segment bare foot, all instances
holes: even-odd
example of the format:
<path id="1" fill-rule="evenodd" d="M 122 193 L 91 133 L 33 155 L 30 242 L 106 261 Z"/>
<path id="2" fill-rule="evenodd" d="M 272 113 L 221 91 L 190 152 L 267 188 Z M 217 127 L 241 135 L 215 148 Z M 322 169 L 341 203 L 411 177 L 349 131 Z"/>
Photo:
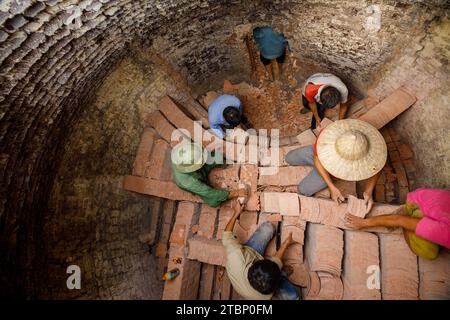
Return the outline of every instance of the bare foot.
<path id="1" fill-rule="evenodd" d="M 360 229 L 364 228 L 369 227 L 369 224 L 367 219 L 362 219 L 364 218 L 357 217 L 348 213 L 345 216 L 344 221 L 345 219 L 345 225 L 350 228 L 355 229 Z"/>

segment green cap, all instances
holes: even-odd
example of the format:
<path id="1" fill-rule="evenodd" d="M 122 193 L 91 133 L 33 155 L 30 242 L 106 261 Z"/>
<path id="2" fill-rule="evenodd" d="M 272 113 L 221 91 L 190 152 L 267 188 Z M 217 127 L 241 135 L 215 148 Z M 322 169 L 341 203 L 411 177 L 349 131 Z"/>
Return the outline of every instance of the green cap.
<path id="1" fill-rule="evenodd" d="M 177 170 L 182 173 L 188 173 L 193 172 L 199 169 L 204 165 L 207 160 L 207 155 L 204 151 L 203 147 L 198 144 L 194 143 L 183 143 L 178 145 L 172 150 L 171 157 L 172 162 Z"/>

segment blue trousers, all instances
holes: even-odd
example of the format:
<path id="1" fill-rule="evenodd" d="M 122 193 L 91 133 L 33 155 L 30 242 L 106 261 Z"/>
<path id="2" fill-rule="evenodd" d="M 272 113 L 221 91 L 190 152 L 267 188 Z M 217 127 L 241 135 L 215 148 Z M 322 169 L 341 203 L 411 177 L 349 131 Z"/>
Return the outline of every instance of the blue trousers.
<path id="1" fill-rule="evenodd" d="M 264 257 L 265 250 L 268 244 L 274 236 L 275 229 L 272 223 L 268 222 L 264 222 L 255 232 L 251 237 L 246 243 L 245 246 L 251 247 Z M 282 273 L 279 286 L 275 293 L 273 297 L 274 300 L 299 300 L 299 294 L 296 287 L 291 283 L 289 281 L 287 276 L 285 272 Z"/>

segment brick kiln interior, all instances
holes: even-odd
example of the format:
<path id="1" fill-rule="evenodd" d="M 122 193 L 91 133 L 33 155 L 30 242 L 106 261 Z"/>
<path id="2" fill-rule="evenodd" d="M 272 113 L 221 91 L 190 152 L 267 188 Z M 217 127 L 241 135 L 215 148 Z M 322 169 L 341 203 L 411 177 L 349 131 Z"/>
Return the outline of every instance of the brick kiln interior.
<path id="1" fill-rule="evenodd" d="M 122 177 L 131 173 L 140 140 L 148 115 L 158 109 L 161 100 L 168 94 L 179 103 L 189 103 L 211 90 L 221 91 L 225 78 L 235 83 L 246 82 L 255 88 L 265 87 L 262 97 L 283 97 L 261 106 L 268 114 L 267 123 L 250 113 L 258 127 L 279 125 L 285 136 L 297 134 L 306 128 L 298 116 L 295 84 L 313 71 L 330 71 L 340 76 L 349 86 L 355 101 L 372 98 L 379 102 L 403 85 L 418 98 L 415 104 L 389 125 L 414 152 L 414 179 L 409 181 L 409 189 L 421 187 L 448 188 L 450 179 L 449 142 L 450 138 L 449 78 L 450 32 L 449 7 L 446 1 L 365 1 L 347 0 L 332 5 L 323 0 L 287 1 L 207 1 L 54 0 L 42 1 L 1 1 L 0 8 L 0 135 L 1 141 L 0 164 L 2 179 L 0 222 L 0 238 L 3 256 L 0 262 L 1 295 L 32 298 L 135 299 L 157 299 L 162 296 L 163 284 L 160 280 L 164 260 L 155 257 L 155 248 L 147 245 L 142 237 L 156 224 L 161 235 L 165 221 L 163 212 L 176 210 L 162 199 L 135 194 L 122 188 Z M 254 77 L 244 37 L 252 27 L 268 24 L 284 32 L 299 63 L 297 69 L 289 71 L 282 86 L 274 86 Z M 82 290 L 66 290 L 66 267 L 71 264 L 79 265 L 83 271 Z M 371 23 L 379 13 L 381 17 L 380 28 Z"/>

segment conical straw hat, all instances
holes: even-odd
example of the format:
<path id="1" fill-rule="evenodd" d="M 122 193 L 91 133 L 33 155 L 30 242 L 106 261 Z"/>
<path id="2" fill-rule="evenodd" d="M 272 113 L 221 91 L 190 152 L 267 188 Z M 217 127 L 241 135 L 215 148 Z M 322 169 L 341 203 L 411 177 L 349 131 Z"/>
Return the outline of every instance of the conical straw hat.
<path id="1" fill-rule="evenodd" d="M 193 143 L 183 143 L 178 145 L 172 149 L 171 156 L 172 163 L 174 164 L 176 169 L 180 172 L 184 173 L 188 173 L 193 172 L 199 169 L 204 165 L 207 160 L 207 154 L 203 148 L 199 144 Z"/>
<path id="2" fill-rule="evenodd" d="M 359 181 L 370 178 L 379 172 L 385 165 L 387 158 L 387 147 L 384 139 L 380 132 L 374 127 L 368 123 L 360 120 L 352 119 L 338 120 L 327 126 L 321 133 L 317 141 L 317 152 L 319 160 L 325 169 L 332 175 L 340 179 L 351 181 Z"/>

